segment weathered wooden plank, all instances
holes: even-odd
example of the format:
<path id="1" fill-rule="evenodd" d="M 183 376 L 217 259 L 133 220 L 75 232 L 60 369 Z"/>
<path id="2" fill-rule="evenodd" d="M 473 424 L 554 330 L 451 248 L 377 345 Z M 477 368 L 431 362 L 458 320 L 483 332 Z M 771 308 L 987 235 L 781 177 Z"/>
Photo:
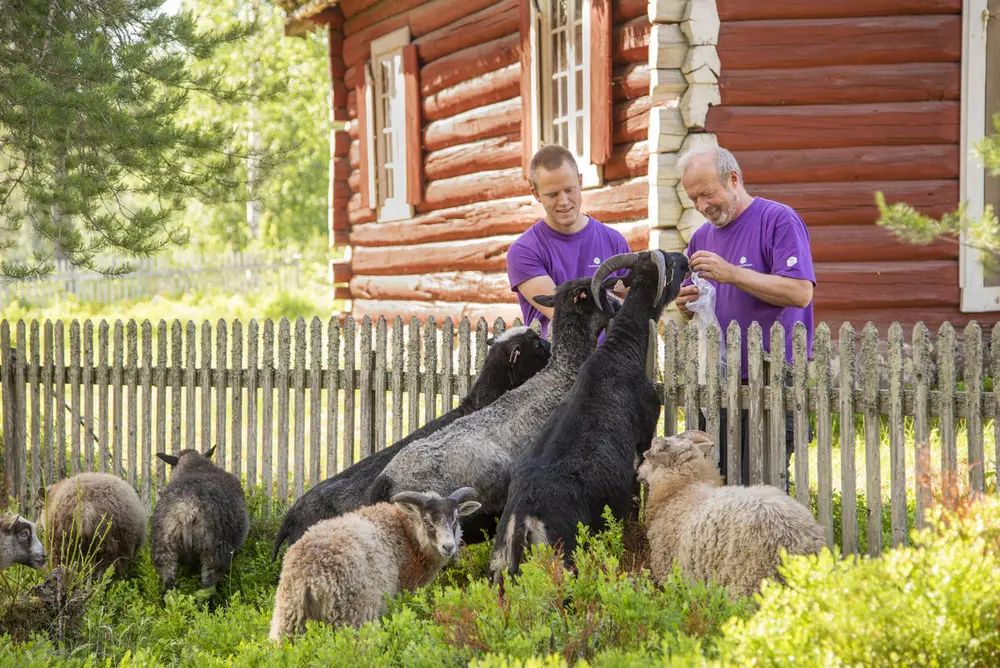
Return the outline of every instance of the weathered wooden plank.
<path id="1" fill-rule="evenodd" d="M 81 435 L 80 431 L 81 421 L 81 378 L 82 366 L 80 358 L 80 325 L 78 320 L 74 319 L 70 325 L 70 341 L 68 379 L 70 386 L 70 461 L 69 475 L 75 475 L 81 471 Z M 0 350 L 7 351 L 9 346 L 0 343 Z M 14 430 L 10 429 L 7 433 L 14 434 Z M 6 394 L 6 385 L 3 386 Z M 5 466 L 5 471 L 9 470 Z"/>
<path id="2" fill-rule="evenodd" d="M 53 371 L 53 394 L 55 405 L 53 406 L 55 423 L 55 442 L 54 463 L 55 469 L 53 481 L 67 477 L 66 458 L 66 404 L 65 337 L 64 324 L 62 320 L 56 320 L 54 324 L 54 348 L 53 352 L 55 364 Z"/>
<path id="3" fill-rule="evenodd" d="M 20 393 L 16 388 L 14 380 L 15 375 L 16 357 L 10 355 L 11 347 L 10 326 L 8 320 L 4 319 L 0 323 L 0 350 L 4 356 L 0 365 L 0 387 L 3 393 L 4 400 L 2 404 L 4 433 L 7 440 L 5 444 L 3 455 L 3 482 L 2 491 L 4 499 L 19 498 L 16 494 L 17 485 L 18 453 L 14 435 L 18 431 L 15 426 Z"/>
<path id="4" fill-rule="evenodd" d="M 152 461 L 153 440 L 152 423 L 154 418 L 152 396 L 153 389 L 152 382 L 153 347 L 152 336 L 152 327 L 149 319 L 144 319 L 141 325 L 141 336 L 142 340 L 141 353 L 141 365 L 138 370 L 140 398 L 142 408 L 141 423 L 141 484 L 140 495 L 147 509 L 152 508 L 152 478 L 153 474 Z"/>
<path id="5" fill-rule="evenodd" d="M 499 136 L 450 147 L 428 154 L 425 159 L 424 172 L 428 181 L 433 182 L 460 176 L 517 167 L 519 172 L 522 146 L 516 133 Z M 517 194 L 524 192 L 522 187 Z"/>
<path id="6" fill-rule="evenodd" d="M 915 513 L 916 529 L 921 530 L 927 526 L 925 514 L 932 502 L 931 485 L 929 393 L 931 352 L 930 335 L 928 328 L 921 322 L 914 327 L 912 336 L 913 356 L 913 371 L 915 391 L 914 416 L 915 480 Z"/>
<path id="7" fill-rule="evenodd" d="M 516 132 L 520 125 L 522 101 L 520 97 L 514 97 L 491 104 L 476 107 L 449 117 L 430 122 L 423 131 L 423 146 L 426 151 L 430 152 L 487 138 L 505 135 Z"/>
<path id="8" fill-rule="evenodd" d="M 855 407 L 853 399 L 856 340 L 855 329 L 848 323 L 844 323 L 839 331 L 840 372 L 839 397 L 841 466 L 841 510 L 842 550 L 845 555 L 852 555 L 858 553 L 855 457 L 856 445 L 855 416 Z"/>
<path id="9" fill-rule="evenodd" d="M 237 373 L 233 374 L 231 386 L 231 399 L 232 415 L 230 420 L 231 426 L 231 466 L 230 471 L 243 481 L 243 383 L 244 375 L 243 356 L 244 336 L 242 323 L 240 319 L 234 319 L 232 326 L 231 355 L 231 367 Z"/>
<path id="10" fill-rule="evenodd" d="M 20 508 L 22 512 L 26 512 L 29 505 L 29 499 L 33 499 L 37 488 L 33 487 L 29 490 L 28 467 L 28 445 L 26 437 L 27 429 L 27 409 L 29 389 L 27 383 L 27 340 L 25 323 L 23 319 L 18 319 L 16 326 L 16 359 L 14 377 L 14 382 L 17 389 L 19 400 L 14 412 L 15 434 L 15 447 L 12 452 L 17 462 L 14 484 L 15 498 L 21 499 Z"/>
<path id="11" fill-rule="evenodd" d="M 261 472 L 266 496 L 270 507 L 274 495 L 273 482 L 273 415 L 274 401 L 273 384 L 275 376 L 274 324 L 272 319 L 268 318 L 264 321 L 262 349 L 262 423 L 261 438 L 262 468 Z"/>
<path id="12" fill-rule="evenodd" d="M 31 472 L 30 490 L 34 499 L 44 485 L 42 473 L 43 465 L 42 452 L 43 448 L 40 431 L 42 409 L 40 376 L 39 371 L 42 357 L 41 352 L 39 334 L 40 329 L 38 321 L 33 319 L 30 324 L 30 336 L 31 364 L 28 370 L 28 378 L 29 392 L 31 399 L 31 424 L 30 428 L 31 462 L 30 468 Z M 51 412 L 46 410 L 46 416 Z"/>
<path id="13" fill-rule="evenodd" d="M 469 47 L 439 58 L 423 66 L 420 73 L 421 94 L 426 98 L 441 90 L 480 75 L 502 68 L 518 61 L 520 54 L 520 35 L 513 34 Z"/>
<path id="14" fill-rule="evenodd" d="M 298 316 L 295 321 L 294 354 L 294 367 L 292 373 L 292 380 L 294 396 L 294 442 L 293 492 L 294 498 L 298 498 L 304 494 L 305 472 L 305 445 L 306 405 L 305 385 L 306 367 L 306 324 L 303 316 Z"/>
<path id="15" fill-rule="evenodd" d="M 424 417 L 422 425 L 432 421 L 437 415 L 437 352 L 437 320 L 431 316 L 424 325 L 424 349 L 423 353 L 424 363 L 424 371 L 422 375 L 422 384 L 424 392 Z"/>
<path id="16" fill-rule="evenodd" d="M 288 318 L 283 317 L 278 322 L 278 356 L 275 377 L 278 393 L 278 422 L 277 463 L 275 474 L 277 478 L 276 493 L 279 501 L 285 503 L 288 499 L 288 459 L 291 452 L 289 448 L 289 410 L 288 406 L 289 400 L 288 394 L 289 382 L 292 376 L 292 328 Z"/>
<path id="17" fill-rule="evenodd" d="M 903 329 L 896 323 L 889 330 L 887 354 L 888 358 L 890 402 L 888 419 L 890 454 L 890 498 L 892 546 L 897 547 L 907 544 L 907 518 L 904 426 L 903 403 Z"/>
<path id="18" fill-rule="evenodd" d="M 214 453 L 215 463 L 220 467 L 231 472 L 228 455 L 226 434 L 230 419 L 227 403 L 227 383 L 226 372 L 228 365 L 228 325 L 225 319 L 219 318 L 216 327 L 216 348 L 215 393 L 216 405 L 215 444 L 216 448 Z"/>
<path id="19" fill-rule="evenodd" d="M 612 17 L 614 24 L 619 24 L 627 22 L 637 17 L 646 16 L 647 10 L 649 4 L 648 0 L 618 0 L 612 3 Z"/>
<path id="20" fill-rule="evenodd" d="M 139 397 L 138 390 L 139 360 L 138 345 L 139 331 L 135 319 L 129 319 L 126 328 L 126 337 L 128 353 L 127 364 L 125 371 L 125 380 L 127 385 L 126 394 L 128 411 L 127 416 L 127 428 L 125 448 L 128 472 L 128 481 L 136 490 L 140 489 L 139 472 L 139 438 L 138 407 Z"/>
<path id="21" fill-rule="evenodd" d="M 356 384 L 355 380 L 356 358 L 356 327 L 355 318 L 364 317 L 356 312 L 357 301 L 353 304 L 355 313 L 353 317 L 348 317 L 343 324 L 344 375 L 343 379 L 344 401 L 343 405 L 344 417 L 344 438 L 341 448 L 341 458 L 342 466 L 346 468 L 355 463 L 355 394 Z"/>
<path id="22" fill-rule="evenodd" d="M 109 341 L 109 326 L 107 321 L 103 320 L 99 324 L 98 345 L 98 364 L 97 371 L 98 393 L 98 438 L 99 452 L 97 464 L 97 471 L 104 473 L 108 472 L 109 452 L 109 387 L 108 387 L 110 372 L 108 361 L 109 357 L 108 345 Z"/>
<path id="23" fill-rule="evenodd" d="M 488 346 L 487 342 L 490 337 L 489 327 L 485 317 L 479 316 L 477 320 L 475 348 L 476 350 L 476 374 L 481 373 L 488 351 Z"/>
<path id="24" fill-rule="evenodd" d="M 881 0 L 877 3 L 866 0 L 831 0 L 821 3 L 800 2 L 802 0 L 771 0 L 767 2 L 748 3 L 741 0 L 717 0 L 717 6 L 720 19 L 726 22 L 765 19 L 796 19 L 849 18 L 867 16 L 892 16 L 901 15 L 910 16 L 924 14 L 957 14 L 961 12 L 962 4 L 961 0 Z"/>
<path id="25" fill-rule="evenodd" d="M 123 437 L 124 389 L 125 347 L 124 326 L 121 320 L 116 320 L 114 327 L 114 355 L 111 375 L 113 390 L 112 442 L 113 458 L 113 467 L 110 473 L 120 476 L 124 476 L 123 461 Z"/>
<path id="26" fill-rule="evenodd" d="M 805 326 L 800 322 L 796 322 L 792 336 L 792 384 L 793 408 L 793 438 L 796 448 L 796 471 L 795 476 L 796 498 L 808 508 L 810 487 L 808 467 L 808 436 L 809 414 L 807 380 L 808 368 Z M 777 448 L 774 450 L 782 455 L 782 468 L 784 464 L 784 448 Z M 771 372 L 774 372 L 774 357 L 772 356 Z M 798 455 L 804 450 L 806 455 L 800 459 Z"/>
<path id="27" fill-rule="evenodd" d="M 514 62 L 458 83 L 422 97 L 422 110 L 425 121 L 432 122 L 459 114 L 475 108 L 497 103 L 501 101 L 520 97 L 521 68 L 519 63 Z"/>
<path id="28" fill-rule="evenodd" d="M 94 330 L 92 321 L 88 319 L 83 324 L 83 364 L 82 373 L 83 395 L 83 413 L 82 417 L 83 441 L 81 471 L 94 471 L 94 392 L 97 382 L 94 361 Z M 24 433 L 12 430 L 12 434 Z"/>
<path id="29" fill-rule="evenodd" d="M 196 371 L 196 341 L 197 335 L 195 323 L 189 320 L 186 329 L 185 365 L 184 376 L 185 409 L 184 434 L 186 448 L 193 450 L 196 446 L 196 384 L 197 380 Z"/>
<path id="30" fill-rule="evenodd" d="M 183 389 L 183 332 L 181 323 L 178 319 L 174 319 L 171 326 L 171 355 L 170 378 L 171 427 L 170 448 L 163 444 L 163 451 L 176 455 L 182 448 L 182 409 L 184 399 L 182 395 Z M 164 476 L 161 483 L 166 485 L 166 464 L 157 458 L 159 470 L 163 472 Z"/>
<path id="31" fill-rule="evenodd" d="M 625 179 L 631 179 L 637 177 L 647 176 L 649 171 L 649 160 L 648 143 L 644 141 L 637 141 L 633 143 L 614 144 L 611 156 L 604 168 L 604 177 L 606 182 L 610 182 Z"/>
<path id="32" fill-rule="evenodd" d="M 612 126 L 611 111 L 613 99 L 612 84 L 613 73 L 611 47 L 612 49 L 612 33 L 611 0 L 590 0 L 589 5 L 590 28 L 589 43 L 589 72 L 583 73 L 589 77 L 590 162 L 599 165 L 605 164 L 610 156 L 612 149 Z"/>
<path id="33" fill-rule="evenodd" d="M 419 427 L 419 381 L 421 370 L 421 351 L 420 322 L 415 318 L 411 318 L 408 330 L 407 388 L 408 418 L 407 433 L 411 433 Z M 428 326 L 430 321 L 428 316 Z"/>
<path id="34" fill-rule="evenodd" d="M 982 330 L 977 322 L 971 322 L 965 328 L 963 334 L 965 353 L 963 376 L 965 382 L 968 411 L 966 417 L 968 452 L 969 484 L 973 492 L 982 494 L 985 490 L 985 457 L 983 439 L 983 421 L 980 408 L 982 391 L 983 353 L 982 352 Z"/>
<path id="35" fill-rule="evenodd" d="M 777 106 L 714 106 L 709 109 L 705 129 L 717 135 L 718 143 L 732 150 L 832 148 L 836 147 L 929 144 L 956 144 L 959 140 L 959 103 L 952 101 L 899 103 Z"/>
<path id="36" fill-rule="evenodd" d="M 742 449 L 737 444 L 742 444 L 742 420 L 737 418 L 741 413 L 741 357 L 742 353 L 741 344 L 742 332 L 738 324 L 734 321 L 728 325 L 726 336 L 727 348 L 726 397 L 727 419 L 727 458 L 726 462 L 727 472 L 726 484 L 731 485 L 748 484 L 742 478 Z"/>
<path id="37" fill-rule="evenodd" d="M 483 304 L 468 302 L 446 302 L 442 301 L 420 302 L 393 300 L 373 300 L 355 299 L 352 303 L 352 314 L 356 317 L 368 316 L 375 318 L 381 315 L 389 318 L 402 317 L 406 322 L 414 318 L 419 322 L 423 322 L 429 317 L 451 317 L 455 319 L 466 317 L 474 318 L 485 317 L 492 319 L 499 316 L 510 322 L 521 314 L 517 304 Z"/>
<path id="38" fill-rule="evenodd" d="M 639 16 L 634 19 L 614 26 L 612 32 L 612 46 L 611 50 L 614 65 L 642 62 L 648 62 L 648 49 L 650 41 L 651 24 L 646 16 Z"/>
<path id="39" fill-rule="evenodd" d="M 1000 378 L 1000 323 L 996 323 L 993 328 L 991 340 L 991 374 L 996 384 L 996 379 Z M 995 454 L 994 465 L 994 480 L 997 481 L 998 489 L 1000 489 L 1000 419 L 994 418 L 994 440 Z M 994 410 L 996 415 L 1000 415 L 1000 392 L 994 384 L 994 389 L 993 394 L 995 403 Z"/>
<path id="40" fill-rule="evenodd" d="M 43 456 L 42 485 L 52 485 L 56 480 L 54 473 L 54 429 L 56 420 L 55 411 L 63 412 L 61 401 L 56 408 L 53 384 L 54 355 L 53 350 L 53 324 L 50 319 L 46 319 L 43 326 L 43 344 L 41 378 L 43 408 L 41 412 L 44 419 L 42 426 L 44 440 L 40 442 Z"/>
<path id="41" fill-rule="evenodd" d="M 376 322 L 375 341 L 374 376 L 374 419 L 375 423 L 373 428 L 374 440 L 372 444 L 372 452 L 386 448 L 386 404 L 387 382 L 386 376 L 387 370 L 387 326 L 386 319 L 380 315 Z"/>
<path id="42" fill-rule="evenodd" d="M 883 264 L 896 261 L 943 260 L 957 261 L 959 254 L 959 246 L 957 241 L 944 240 L 927 245 L 905 244 L 885 228 L 874 225 L 838 225 L 836 226 L 814 226 L 809 230 L 812 258 L 815 263 L 846 262 L 875 262 Z"/>
<path id="43" fill-rule="evenodd" d="M 931 62 L 958 62 L 961 56 L 961 18 L 957 15 L 928 15 L 924 16 L 892 16 L 825 19 L 771 20 L 723 22 L 720 29 L 718 47 L 723 72 L 730 69 L 756 69 L 789 66 L 788 53 L 795 53 L 794 65 L 798 67 Z M 839 44 L 851 44 L 849 49 L 841 48 Z"/>
<path id="44" fill-rule="evenodd" d="M 394 443 L 402 439 L 403 435 L 402 425 L 403 421 L 403 383 L 404 361 L 404 327 L 402 318 L 398 315 L 393 318 L 392 341 L 392 363 L 391 380 L 392 402 L 392 442 Z"/>
<path id="45" fill-rule="evenodd" d="M 649 64 L 644 61 L 615 67 L 612 77 L 612 95 L 614 103 L 650 95 L 651 75 Z"/>
<path id="46" fill-rule="evenodd" d="M 621 102 L 615 104 L 612 111 L 613 137 L 614 144 L 622 144 L 641 141 L 647 139 L 650 120 L 651 99 L 649 95 L 639 97 Z"/>
<path id="47" fill-rule="evenodd" d="M 819 286 L 814 299 L 815 307 L 831 310 L 862 309 L 955 305 L 958 301 L 957 267 L 955 263 L 939 261 L 895 262 L 884 265 L 877 263 L 817 263 L 815 267 Z"/>
<path id="48" fill-rule="evenodd" d="M 362 319 L 361 324 L 359 358 L 360 364 L 359 403 L 360 422 L 359 461 L 369 456 L 373 451 L 374 411 L 373 370 L 374 362 L 374 352 L 372 348 L 372 318 L 366 315 Z"/>
<path id="49" fill-rule="evenodd" d="M 947 501 L 954 501 L 957 490 L 957 476 L 958 466 L 957 457 L 956 426 L 954 416 L 955 361 L 954 356 L 956 348 L 955 343 L 954 328 L 951 323 L 946 322 L 939 329 L 935 347 L 937 356 L 938 380 L 939 393 L 938 414 L 940 421 L 939 426 L 942 450 L 941 455 L 941 467 L 943 491 Z"/>
<path id="50" fill-rule="evenodd" d="M 860 360 L 863 387 L 862 406 L 864 417 L 866 464 L 867 539 L 869 556 L 876 557 L 880 556 L 882 551 L 882 518 L 880 444 L 880 421 L 877 404 L 878 370 L 877 332 L 873 326 L 866 326 L 862 332 Z"/>
<path id="51" fill-rule="evenodd" d="M 816 328 L 814 344 L 814 356 L 818 372 L 817 383 L 817 403 L 815 410 L 817 429 L 817 519 L 823 527 L 827 545 L 832 551 L 834 547 L 833 488 L 832 448 L 832 383 L 831 370 L 832 350 L 830 329 L 824 322 Z"/>
<path id="52" fill-rule="evenodd" d="M 506 274 L 498 272 L 493 273 L 473 272 L 447 272 L 436 274 L 389 276 L 353 276 L 350 283 L 351 292 L 354 297 L 366 299 L 391 299 L 429 301 L 435 300 L 454 301 L 466 300 L 485 303 L 502 302 L 516 303 L 516 297 L 511 291 Z"/>
<path id="53" fill-rule="evenodd" d="M 960 100 L 961 67 L 959 62 L 907 62 L 885 65 L 844 65 L 840 64 L 818 67 L 776 67 L 764 69 L 723 69 L 719 76 L 719 88 L 723 105 L 791 105 L 914 102 L 952 100 Z"/>
<path id="54" fill-rule="evenodd" d="M 921 145 L 894 146 L 855 146 L 839 148 L 764 150 L 742 150 L 734 152 L 747 183 L 757 186 L 768 184 L 813 183 L 860 181 L 864 182 L 957 179 L 960 172 L 959 148 L 956 144 Z"/>
<path id="55" fill-rule="evenodd" d="M 201 420 L 200 425 L 200 438 L 201 442 L 200 451 L 205 454 L 212 446 L 211 400 L 212 364 L 211 323 L 207 320 L 203 320 L 201 330 L 201 352 L 200 356 L 201 366 L 199 375 Z"/>
<path id="56" fill-rule="evenodd" d="M 684 388 L 683 392 L 684 398 L 685 430 L 698 429 L 699 419 L 698 391 L 699 377 L 698 332 L 696 323 L 688 322 L 683 331 L 683 336 L 680 346 L 683 351 L 684 367 Z"/>
<path id="57" fill-rule="evenodd" d="M 786 490 L 785 447 L 785 433 L 786 429 L 784 403 L 784 367 L 786 340 L 786 334 L 780 321 L 775 321 L 770 328 L 769 349 L 769 358 L 772 362 L 766 380 L 770 390 L 770 399 L 767 412 L 769 439 L 766 460 L 769 465 L 765 470 L 764 483 Z M 796 469 L 802 459 L 808 466 L 808 449 L 802 448 L 796 450 Z M 795 480 L 797 493 L 800 486 L 800 478 L 796 472 Z"/>
<path id="58" fill-rule="evenodd" d="M 333 477 L 339 470 L 337 458 L 339 435 L 339 421 L 338 416 L 339 408 L 340 348 L 340 322 L 332 315 L 327 324 L 327 339 L 328 343 L 327 356 L 327 444 L 325 478 Z"/>
<path id="59" fill-rule="evenodd" d="M 763 392 L 763 365 L 762 331 L 759 324 L 754 321 L 748 329 L 748 379 L 750 404 L 749 409 L 749 425 L 748 446 L 750 485 L 763 484 L 764 480 L 764 470 L 763 466 L 764 454 L 764 421 L 762 396 Z M 733 447 L 739 447 L 737 442 Z"/>
<path id="60" fill-rule="evenodd" d="M 721 397 L 720 368 L 722 349 L 721 330 L 715 322 L 708 329 L 706 339 L 706 352 L 707 368 L 705 374 L 705 381 L 708 401 L 705 407 L 706 431 L 713 440 L 713 457 L 719 462 L 719 449 L 721 422 Z"/>
<path id="61" fill-rule="evenodd" d="M 310 360 L 309 381 L 310 415 L 309 444 L 309 470 L 308 485 L 310 490 L 322 480 L 321 474 L 322 470 L 321 466 L 322 394 L 322 365 L 323 349 L 322 324 L 318 316 L 314 316 L 310 323 L 310 341 L 309 354 Z"/>

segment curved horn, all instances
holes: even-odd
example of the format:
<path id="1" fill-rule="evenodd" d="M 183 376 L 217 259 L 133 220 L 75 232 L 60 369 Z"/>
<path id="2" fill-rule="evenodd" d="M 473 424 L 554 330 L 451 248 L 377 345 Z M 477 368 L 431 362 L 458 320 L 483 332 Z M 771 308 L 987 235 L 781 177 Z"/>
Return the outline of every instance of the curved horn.
<path id="1" fill-rule="evenodd" d="M 667 280 L 667 275 L 664 257 L 660 251 L 656 250 L 652 250 L 651 252 L 657 267 L 658 277 L 657 291 L 654 303 L 655 305 L 659 305 Z"/>
<path id="2" fill-rule="evenodd" d="M 624 253 L 622 254 L 614 255 L 599 266 L 592 277 L 591 288 L 592 296 L 601 310 L 607 311 L 601 301 L 600 296 L 604 279 L 613 272 L 623 268 L 630 268 L 636 265 L 637 255 L 634 253 Z M 607 315 L 613 315 L 611 312 Z"/>
<path id="3" fill-rule="evenodd" d="M 448 498 L 453 500 L 460 504 L 467 499 L 467 498 L 476 494 L 476 490 L 471 487 L 462 487 L 451 493 Z"/>
<path id="4" fill-rule="evenodd" d="M 430 497 L 421 493 L 413 491 L 403 491 L 391 497 L 390 502 L 395 503 L 411 503 L 423 506 L 430 500 Z"/>

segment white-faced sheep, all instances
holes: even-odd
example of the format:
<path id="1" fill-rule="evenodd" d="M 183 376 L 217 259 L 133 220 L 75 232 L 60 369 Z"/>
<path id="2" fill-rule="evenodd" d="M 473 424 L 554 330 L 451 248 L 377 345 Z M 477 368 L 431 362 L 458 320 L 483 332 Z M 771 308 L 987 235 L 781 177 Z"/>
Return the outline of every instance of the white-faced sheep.
<path id="1" fill-rule="evenodd" d="M 355 510 L 367 502 L 368 491 L 373 481 L 389 462 L 409 445 L 441 429 L 462 417 L 475 412 L 492 403 L 506 392 L 521 385 L 546 366 L 550 356 L 550 344 L 528 327 L 515 327 L 486 342 L 490 347 L 475 383 L 459 406 L 421 427 L 395 443 L 366 457 L 335 476 L 318 484 L 298 499 L 286 514 L 274 542 L 272 559 L 276 558 L 282 544 L 286 539 L 291 547 L 308 528 L 317 522 Z M 475 539 L 481 536 L 473 530 L 465 532 Z"/>
<path id="2" fill-rule="evenodd" d="M 691 430 L 674 437 L 655 438 L 638 470 L 639 479 L 649 486 L 645 517 L 652 575 L 660 582 L 670 576 L 676 561 L 684 576 L 693 580 L 712 581 L 727 587 L 732 595 L 747 596 L 756 592 L 764 578 L 779 580 L 780 548 L 791 554 L 816 554 L 825 547 L 824 530 L 807 509 L 780 489 L 769 485 L 741 486 L 724 486 L 712 453 L 713 442 L 706 432 Z"/>
<path id="3" fill-rule="evenodd" d="M 203 455 L 194 450 L 182 450 L 175 456 L 157 452 L 158 457 L 173 467 L 171 482 L 160 492 L 151 521 L 151 556 L 154 566 L 162 581 L 162 594 L 174 587 L 178 565 L 199 563 L 203 589 L 200 594 L 213 601 L 216 585 L 229 570 L 234 554 L 242 547 L 249 530 L 249 516 L 243 490 L 239 478 L 215 465 L 211 460 L 215 446 Z"/>
<path id="4" fill-rule="evenodd" d="M 40 528 L 45 534 L 55 567 L 74 558 L 93 558 L 93 574 L 99 578 L 109 567 L 114 567 L 116 575 L 123 576 L 146 537 L 147 515 L 135 489 L 120 477 L 106 473 L 84 472 L 59 481 L 49 486 L 36 497 L 35 506 Z"/>
<path id="5" fill-rule="evenodd" d="M 544 296 L 554 308 L 551 335 L 553 356 L 545 368 L 521 386 L 508 392 L 488 406 L 455 422 L 423 439 L 414 442 L 390 462 L 375 480 L 369 494 L 368 503 L 384 502 L 399 491 L 414 489 L 432 490 L 444 495 L 453 489 L 467 486 L 475 488 L 483 509 L 467 522 L 463 522 L 466 532 L 471 531 L 470 526 L 483 526 L 491 536 L 506 499 L 512 464 L 540 431 L 549 415 L 573 385 L 580 368 L 597 346 L 598 339 L 611 317 L 592 296 L 590 278 L 568 280 L 559 286 L 554 297 Z M 618 302 L 612 302 L 607 308 L 615 309 Z M 602 291 L 601 299 L 608 299 Z"/>
<path id="6" fill-rule="evenodd" d="M 19 515 L 5 513 L 0 515 L 0 572 L 4 571 L 13 564 L 18 563 L 37 569 L 43 568 L 46 563 L 46 551 L 37 536 L 35 524 Z"/>
<path id="7" fill-rule="evenodd" d="M 480 504 L 468 498 L 476 492 L 470 488 L 462 488 L 443 498 L 434 493 L 403 492 L 394 496 L 390 503 L 380 503 L 315 524 L 285 553 L 269 635 L 275 642 L 302 631 L 307 620 L 357 627 L 384 614 L 388 601 L 401 591 L 411 591 L 430 583 L 458 550 L 462 532 L 459 518 L 475 512 Z"/>

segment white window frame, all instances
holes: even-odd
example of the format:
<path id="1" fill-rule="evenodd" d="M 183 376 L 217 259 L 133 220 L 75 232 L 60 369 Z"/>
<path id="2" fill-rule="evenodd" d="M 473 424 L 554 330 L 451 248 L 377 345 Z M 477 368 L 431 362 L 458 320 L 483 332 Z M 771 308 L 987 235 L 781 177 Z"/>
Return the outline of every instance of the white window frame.
<path id="1" fill-rule="evenodd" d="M 552 60 L 550 31 L 546 17 L 551 3 L 559 0 L 533 0 L 531 4 L 530 45 L 532 56 L 532 65 L 530 74 L 532 95 L 529 102 L 532 121 L 532 155 L 541 147 L 544 133 L 551 133 L 552 107 L 551 100 L 541 94 L 542 88 L 550 92 L 552 77 L 551 66 Z M 577 163 L 585 189 L 603 185 L 603 166 L 593 164 L 590 159 L 591 153 L 590 111 L 591 89 L 590 71 L 591 67 L 589 46 L 591 42 L 590 0 L 582 0 L 584 53 L 583 58 L 583 135 L 584 156 L 577 156 Z"/>
<path id="2" fill-rule="evenodd" d="M 986 103 L 987 60 L 986 25 L 987 0 L 963 0 L 963 35 L 961 113 L 960 191 L 969 216 L 978 217 L 982 215 L 985 207 L 985 169 L 974 153 L 975 145 L 984 137 L 987 116 Z M 967 240 L 964 231 L 960 238 L 960 267 L 961 311 L 971 313 L 1000 310 L 1000 287 L 984 286 L 984 273 L 978 249 L 965 245 Z M 990 20 L 1000 20 L 999 16 Z"/>
<path id="3" fill-rule="evenodd" d="M 405 84 L 403 70 L 403 48 L 411 43 L 410 27 L 405 26 L 371 42 L 370 48 L 371 56 L 368 89 L 372 92 L 369 102 L 369 182 L 373 189 L 372 201 L 376 204 L 379 222 L 386 222 L 413 218 L 413 206 L 407 202 L 407 173 L 406 132 Z M 386 180 L 383 175 L 386 169 L 386 164 L 381 139 L 387 128 L 391 128 L 393 184 L 392 192 L 386 192 Z M 393 90 L 389 101 L 390 117 L 385 120 L 381 102 L 383 97 L 382 68 L 387 61 L 393 69 Z"/>

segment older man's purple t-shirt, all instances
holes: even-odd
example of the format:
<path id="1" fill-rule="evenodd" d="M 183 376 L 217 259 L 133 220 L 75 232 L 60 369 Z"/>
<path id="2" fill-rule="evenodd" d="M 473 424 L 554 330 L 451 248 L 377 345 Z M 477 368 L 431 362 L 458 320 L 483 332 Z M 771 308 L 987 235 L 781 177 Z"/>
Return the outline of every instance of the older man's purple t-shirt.
<path id="1" fill-rule="evenodd" d="M 727 226 L 720 229 L 706 222 L 693 234 L 688 247 L 688 258 L 700 250 L 714 252 L 732 265 L 763 273 L 807 280 L 816 283 L 807 228 L 797 213 L 789 206 L 757 196 L 744 212 Z M 747 377 L 747 330 L 754 320 L 763 328 L 763 343 L 765 350 L 770 350 L 770 328 L 776 320 L 782 323 L 786 337 L 786 359 L 791 362 L 793 353 L 792 336 L 796 322 L 803 321 L 807 334 L 807 351 L 811 358 L 814 329 L 812 302 L 805 308 L 774 306 L 734 286 L 710 281 L 716 288 L 716 314 L 724 333 L 732 320 L 737 320 L 741 329 L 741 370 L 743 379 Z"/>
<path id="2" fill-rule="evenodd" d="M 581 231 L 571 234 L 558 232 L 540 220 L 522 234 L 509 248 L 506 259 L 508 276 L 511 290 L 516 292 L 525 325 L 529 325 L 536 319 L 540 320 L 542 337 L 547 337 L 549 320 L 516 289 L 522 282 L 538 276 L 549 275 L 557 286 L 568 280 L 592 276 L 600 264 L 613 255 L 632 252 L 629 245 L 621 233 L 588 216 L 588 223 Z"/>

